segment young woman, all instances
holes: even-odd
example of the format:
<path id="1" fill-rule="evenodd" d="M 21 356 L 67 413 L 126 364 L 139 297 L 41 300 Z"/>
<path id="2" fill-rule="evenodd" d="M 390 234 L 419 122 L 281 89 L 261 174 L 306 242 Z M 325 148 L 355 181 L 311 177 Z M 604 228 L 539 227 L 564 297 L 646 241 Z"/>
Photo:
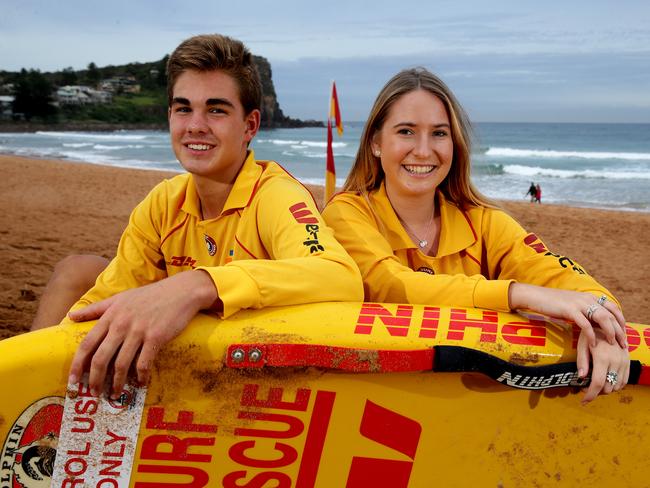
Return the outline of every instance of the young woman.
<path id="1" fill-rule="evenodd" d="M 578 345 L 578 371 L 583 378 L 589 371 L 591 357 L 592 381 L 582 402 L 589 402 L 599 394 L 621 389 L 626 384 L 629 373 L 629 358 L 624 330 L 625 321 L 615 298 L 572 260 L 550 252 L 535 235 L 527 232 L 514 220 L 476 190 L 470 180 L 470 125 L 463 109 L 443 82 L 424 68 L 401 71 L 387 83 L 378 95 L 364 129 L 356 159 L 342 192 L 331 200 L 323 214 L 338 239 L 356 261 L 362 273 L 367 301 L 467 306 L 505 311 L 524 309 L 574 321 L 581 329 Z"/>

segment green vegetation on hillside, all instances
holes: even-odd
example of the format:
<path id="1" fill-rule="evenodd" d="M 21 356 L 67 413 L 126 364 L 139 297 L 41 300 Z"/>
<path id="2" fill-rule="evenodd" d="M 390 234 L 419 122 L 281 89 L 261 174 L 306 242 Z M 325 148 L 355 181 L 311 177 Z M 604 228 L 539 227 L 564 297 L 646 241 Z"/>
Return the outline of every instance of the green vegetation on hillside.
<path id="1" fill-rule="evenodd" d="M 160 60 L 150 63 L 134 63 L 118 66 L 97 67 L 92 61 L 85 70 L 75 70 L 70 67 L 57 72 L 41 72 L 36 70 L 13 72 L 0 71 L 0 95 L 15 95 L 12 110 L 13 121 L 25 121 L 35 123 L 69 124 L 76 123 L 129 124 L 166 125 L 167 118 L 166 69 L 167 55 Z M 307 125 L 317 125 L 322 126 L 322 122 L 312 121 L 305 122 L 285 116 L 279 106 L 272 80 L 271 65 L 265 58 L 253 56 L 260 73 L 263 88 L 262 127 L 299 127 Z M 57 89 L 62 87 L 85 87 L 102 92 L 109 100 L 99 102 L 95 100 L 83 103 L 57 98 Z M 106 91 L 111 90 L 112 98 Z"/>

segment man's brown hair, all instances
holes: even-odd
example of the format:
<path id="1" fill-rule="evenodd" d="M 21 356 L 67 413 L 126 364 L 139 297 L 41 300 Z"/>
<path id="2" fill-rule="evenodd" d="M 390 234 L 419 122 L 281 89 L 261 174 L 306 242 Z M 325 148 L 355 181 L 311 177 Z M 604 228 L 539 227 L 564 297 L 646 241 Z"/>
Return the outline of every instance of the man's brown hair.
<path id="1" fill-rule="evenodd" d="M 220 70 L 231 76 L 238 85 L 240 99 L 246 115 L 255 109 L 261 110 L 262 91 L 260 78 L 251 53 L 242 42 L 220 34 L 210 34 L 194 36 L 184 41 L 174 50 L 167 63 L 167 80 L 168 103 L 171 107 L 174 86 L 180 75 L 187 70 L 204 71 Z"/>

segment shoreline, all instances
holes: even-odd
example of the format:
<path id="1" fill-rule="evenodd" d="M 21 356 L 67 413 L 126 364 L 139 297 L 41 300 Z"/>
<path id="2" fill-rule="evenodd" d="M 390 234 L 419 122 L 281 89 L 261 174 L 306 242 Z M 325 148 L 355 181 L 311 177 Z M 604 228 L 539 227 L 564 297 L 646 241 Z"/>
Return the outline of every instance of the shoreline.
<path id="1" fill-rule="evenodd" d="M 178 174 L 167 171 L 126 168 L 89 163 L 30 158 L 0 154 L 0 164 L 4 176 L 0 196 L 3 211 L 0 218 L 0 258 L 5 265 L 0 280 L 0 339 L 27 331 L 44 287 L 56 262 L 69 254 L 88 253 L 112 257 L 123 229 L 133 208 L 161 179 Z M 650 293 L 646 287 L 650 270 L 650 213 L 544 204 L 501 200 L 499 204 L 519 221 L 524 228 L 537 234 L 551 251 L 569 256 L 590 272 L 621 301 L 626 318 L 630 322 L 650 323 Z M 321 205 L 323 190 L 321 186 L 306 185 Z"/>
<path id="2" fill-rule="evenodd" d="M 0 149 L 0 157 L 8 157 L 44 161 L 55 161 L 76 164 L 86 164 L 101 167 L 141 171 L 167 172 L 170 174 L 177 174 L 183 171 L 179 166 L 178 171 L 153 167 L 148 168 L 125 165 L 100 163 L 73 159 L 69 158 L 63 159 L 53 159 L 49 157 L 36 155 L 28 155 L 30 156 L 19 155 L 9 152 L 2 152 Z M 564 202 L 560 203 L 542 203 L 541 206 L 554 206 L 574 209 L 597 210 L 650 215 L 650 207 L 646 210 L 640 208 L 626 207 L 622 207 L 616 208 L 604 206 L 592 206 L 578 202 L 572 204 Z M 502 205 L 523 203 L 524 204 L 529 203 L 526 197 L 519 199 L 512 199 L 494 198 L 493 200 Z M 302 183 L 306 186 L 312 188 L 324 187 L 324 182 L 320 184 Z M 157 129 L 142 129 L 145 130 L 159 130 Z"/>

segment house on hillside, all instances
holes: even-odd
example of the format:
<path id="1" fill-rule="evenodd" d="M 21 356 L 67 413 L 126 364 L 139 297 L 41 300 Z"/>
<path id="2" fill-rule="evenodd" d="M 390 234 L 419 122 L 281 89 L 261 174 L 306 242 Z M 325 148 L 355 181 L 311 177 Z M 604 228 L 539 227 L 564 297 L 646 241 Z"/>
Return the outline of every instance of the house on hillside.
<path id="1" fill-rule="evenodd" d="M 82 105 L 91 104 L 112 103 L 112 93 L 102 90 L 96 90 L 88 86 L 72 85 L 68 85 L 58 88 L 56 95 L 56 99 L 60 105 Z"/>
<path id="2" fill-rule="evenodd" d="M 120 76 L 104 80 L 100 84 L 101 90 L 119 94 L 124 93 L 130 93 L 134 94 L 139 93 L 141 88 L 134 76 Z"/>
<path id="3" fill-rule="evenodd" d="M 0 120 L 12 120 L 12 105 L 15 98 L 14 96 L 6 95 L 0 95 Z"/>

